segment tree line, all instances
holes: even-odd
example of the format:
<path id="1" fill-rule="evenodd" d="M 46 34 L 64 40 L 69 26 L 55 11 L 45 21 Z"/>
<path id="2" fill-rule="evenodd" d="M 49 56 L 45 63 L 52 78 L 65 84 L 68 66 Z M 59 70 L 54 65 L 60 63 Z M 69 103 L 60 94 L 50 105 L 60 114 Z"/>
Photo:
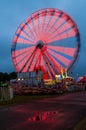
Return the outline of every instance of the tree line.
<path id="1" fill-rule="evenodd" d="M 8 73 L 4 72 L 6 73 L 0 72 L 0 82 L 6 82 L 11 80 L 12 79 L 16 79 L 17 77 L 17 73 L 15 72 Z"/>

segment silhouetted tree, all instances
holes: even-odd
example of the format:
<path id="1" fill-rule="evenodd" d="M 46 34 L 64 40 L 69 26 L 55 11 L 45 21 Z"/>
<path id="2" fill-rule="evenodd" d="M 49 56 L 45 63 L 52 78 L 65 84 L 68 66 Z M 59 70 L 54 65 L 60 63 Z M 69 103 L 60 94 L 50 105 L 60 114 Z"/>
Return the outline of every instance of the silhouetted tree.
<path id="1" fill-rule="evenodd" d="M 17 73 L 16 72 L 12 72 L 8 74 L 9 73 L 4 73 L 0 72 L 0 82 L 4 82 L 9 81 L 12 79 L 16 79 L 17 77 Z"/>

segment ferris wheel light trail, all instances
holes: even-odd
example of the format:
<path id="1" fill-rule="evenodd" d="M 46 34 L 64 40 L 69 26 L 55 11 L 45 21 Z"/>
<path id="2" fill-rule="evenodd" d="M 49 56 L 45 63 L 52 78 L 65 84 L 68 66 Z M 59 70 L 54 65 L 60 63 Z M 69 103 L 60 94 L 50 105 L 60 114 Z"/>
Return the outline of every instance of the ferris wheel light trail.
<path id="1" fill-rule="evenodd" d="M 15 33 L 13 40 L 11 51 L 12 60 L 15 68 L 17 72 L 29 72 L 34 71 L 38 69 L 40 70 L 41 69 L 45 75 L 44 77 L 49 78 L 53 77 L 53 75 L 62 73 L 61 72 L 61 68 L 63 68 L 67 71 L 72 65 L 76 59 L 78 54 L 80 45 L 80 41 L 79 32 L 76 25 L 72 19 L 67 14 L 62 11 L 58 9 L 50 8 L 45 8 L 47 9 L 42 9 L 29 15 L 27 19 L 19 25 L 19 26 Z"/>

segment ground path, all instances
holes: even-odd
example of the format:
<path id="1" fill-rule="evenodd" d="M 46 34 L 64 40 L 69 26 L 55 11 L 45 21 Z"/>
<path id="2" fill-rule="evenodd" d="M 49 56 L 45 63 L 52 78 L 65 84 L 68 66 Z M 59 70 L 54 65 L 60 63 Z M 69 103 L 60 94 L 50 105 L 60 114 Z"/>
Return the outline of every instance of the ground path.
<path id="1" fill-rule="evenodd" d="M 77 92 L 79 93 L 74 93 L 60 96 L 55 98 L 50 98 L 33 101 L 32 102 L 18 105 L 14 105 L 9 107 L 0 108 L 0 130 L 73 130 L 74 126 L 81 120 L 85 117 L 86 117 L 86 92 Z"/>

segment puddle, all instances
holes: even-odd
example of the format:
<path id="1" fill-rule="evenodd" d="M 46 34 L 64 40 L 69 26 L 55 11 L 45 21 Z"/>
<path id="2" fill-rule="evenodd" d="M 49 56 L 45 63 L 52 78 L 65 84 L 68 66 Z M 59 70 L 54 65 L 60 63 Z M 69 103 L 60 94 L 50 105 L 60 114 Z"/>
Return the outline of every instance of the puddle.
<path id="1" fill-rule="evenodd" d="M 55 111 L 51 111 L 47 112 L 43 112 L 37 115 L 30 118 L 29 117 L 29 121 L 42 121 L 46 119 L 51 116 L 55 115 L 59 112 Z"/>

